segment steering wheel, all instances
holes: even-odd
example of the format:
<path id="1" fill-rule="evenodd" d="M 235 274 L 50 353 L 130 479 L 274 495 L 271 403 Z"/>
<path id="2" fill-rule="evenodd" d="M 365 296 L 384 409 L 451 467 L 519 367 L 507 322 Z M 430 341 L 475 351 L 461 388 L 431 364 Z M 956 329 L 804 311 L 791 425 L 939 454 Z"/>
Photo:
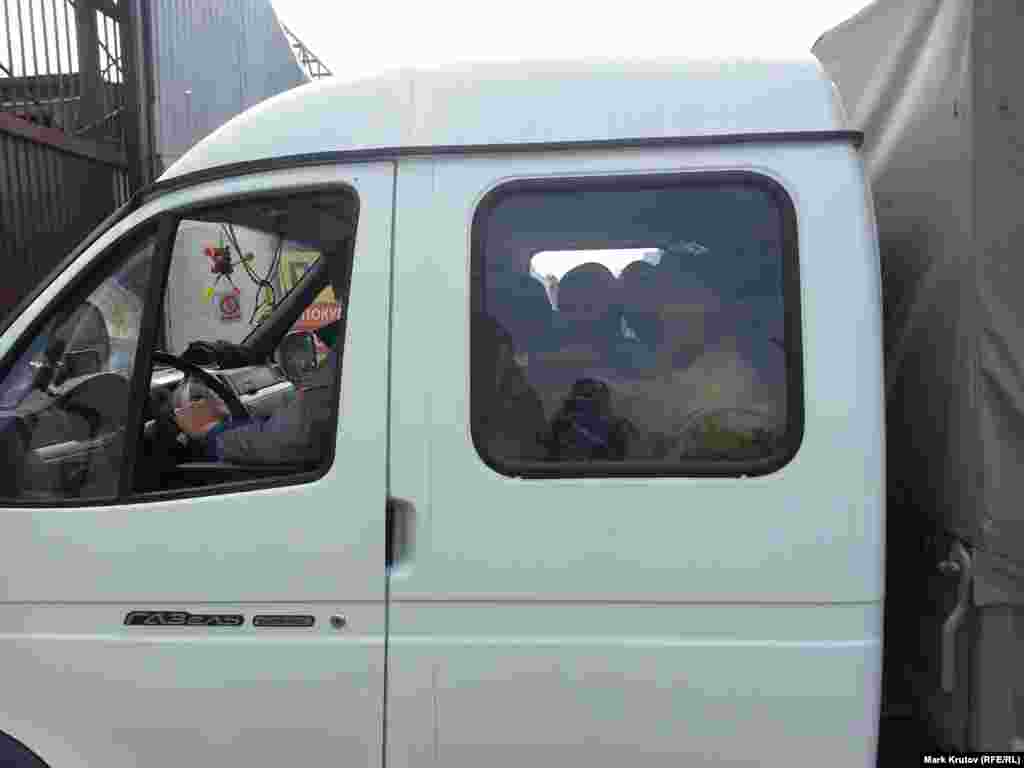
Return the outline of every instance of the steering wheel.
<path id="1" fill-rule="evenodd" d="M 229 412 L 232 419 L 243 420 L 249 418 L 249 414 L 245 406 L 236 394 L 221 381 L 195 364 L 184 360 L 177 356 L 158 351 L 153 353 L 152 357 L 153 363 L 160 363 L 174 368 L 189 376 L 193 376 L 222 399 Z"/>

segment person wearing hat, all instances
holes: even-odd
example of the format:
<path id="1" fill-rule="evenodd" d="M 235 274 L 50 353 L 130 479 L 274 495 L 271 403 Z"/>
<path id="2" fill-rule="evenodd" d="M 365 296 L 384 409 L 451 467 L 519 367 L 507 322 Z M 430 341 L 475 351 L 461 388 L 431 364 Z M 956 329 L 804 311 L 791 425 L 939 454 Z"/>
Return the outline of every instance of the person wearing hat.
<path id="1" fill-rule="evenodd" d="M 614 388 L 614 382 L 624 375 L 630 363 L 621 322 L 622 315 L 618 284 L 612 272 L 606 266 L 593 262 L 588 262 L 575 267 L 563 276 L 558 285 L 558 348 L 539 356 L 544 384 L 542 390 L 547 412 L 552 412 L 557 409 L 574 382 L 584 377 L 602 381 Z"/>

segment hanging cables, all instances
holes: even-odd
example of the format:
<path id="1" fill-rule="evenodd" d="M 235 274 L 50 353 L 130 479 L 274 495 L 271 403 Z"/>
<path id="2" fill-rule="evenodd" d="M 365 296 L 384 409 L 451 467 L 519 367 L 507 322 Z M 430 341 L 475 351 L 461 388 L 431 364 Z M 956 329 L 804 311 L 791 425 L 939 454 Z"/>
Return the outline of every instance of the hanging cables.
<path id="1" fill-rule="evenodd" d="M 254 255 L 243 251 L 232 223 L 220 224 L 223 240 L 227 240 L 229 247 L 217 250 L 211 258 L 214 262 L 211 271 L 218 275 L 214 288 L 222 276 L 226 277 L 236 292 L 240 293 L 230 276 L 235 266 L 240 265 L 248 278 L 257 288 L 256 299 L 249 322 L 250 326 L 255 323 L 258 313 L 272 311 L 277 302 L 276 290 L 270 279 L 279 261 L 284 238 L 279 235 L 276 249 L 265 276 L 260 277 L 253 265 Z M 238 255 L 237 261 L 231 262 L 230 254 L 232 248 Z"/>
<path id="2" fill-rule="evenodd" d="M 277 301 L 276 292 L 270 278 L 276 272 L 282 254 L 284 238 L 283 234 L 279 234 L 276 249 L 268 267 L 266 275 L 260 279 L 257 274 L 255 281 L 258 286 L 257 301 L 249 321 L 252 325 L 261 309 L 269 313 L 275 308 Z M 268 298 L 260 301 L 260 294 L 265 290 Z"/>

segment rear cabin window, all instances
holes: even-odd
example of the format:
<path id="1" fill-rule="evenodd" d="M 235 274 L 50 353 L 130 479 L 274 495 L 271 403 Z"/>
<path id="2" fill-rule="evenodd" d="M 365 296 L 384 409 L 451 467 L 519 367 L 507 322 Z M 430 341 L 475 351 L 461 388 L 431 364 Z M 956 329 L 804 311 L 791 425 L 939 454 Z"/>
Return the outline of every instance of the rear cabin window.
<path id="1" fill-rule="evenodd" d="M 473 226 L 470 404 L 473 441 L 482 458 L 500 473 L 517 476 L 763 474 L 779 468 L 794 455 L 803 433 L 795 215 L 790 199 L 777 183 L 756 174 L 731 174 L 510 183 L 490 193 L 478 209 Z"/>

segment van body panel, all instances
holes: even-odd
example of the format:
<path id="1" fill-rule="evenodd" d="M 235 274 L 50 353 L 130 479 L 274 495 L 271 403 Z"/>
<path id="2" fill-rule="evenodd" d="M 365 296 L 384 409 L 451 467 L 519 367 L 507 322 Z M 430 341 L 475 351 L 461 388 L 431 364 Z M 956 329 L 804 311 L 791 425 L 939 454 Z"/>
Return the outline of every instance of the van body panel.
<path id="1" fill-rule="evenodd" d="M 521 599 L 704 602 L 869 602 L 881 600 L 882 448 L 881 357 L 877 347 L 880 293 L 861 173 L 855 152 L 848 147 L 731 147 L 711 151 L 645 152 L 445 161 L 402 162 L 397 191 L 401 199 L 407 182 L 436 190 L 414 215 L 403 208 L 396 226 L 395 306 L 394 349 L 430 350 L 429 366 L 396 354 L 392 398 L 392 495 L 411 501 L 417 509 L 415 554 L 390 580 L 393 600 Z M 778 472 L 757 478 L 611 478 L 524 480 L 501 476 L 483 463 L 469 438 L 467 365 L 470 225 L 476 205 L 490 189 L 512 178 L 695 172 L 744 169 L 769 175 L 784 186 L 795 203 L 799 228 L 806 434 L 795 458 Z M 405 255 L 408 242 L 422 253 Z M 415 228 L 429 222 L 429 233 Z"/>
<path id="2" fill-rule="evenodd" d="M 775 764 L 777 755 L 829 753 L 839 766 L 874 765 L 880 683 L 880 607 L 876 605 L 567 604 L 536 601 L 511 603 L 393 602 L 389 653 L 388 762 L 393 766 L 494 764 L 504 766 L 555 759 L 612 767 L 626 762 L 639 765 L 760 765 Z"/>
<path id="3" fill-rule="evenodd" d="M 0 729 L 20 739 L 56 768 L 102 764 L 116 768 L 139 766 L 180 766 L 184 760 L 198 764 L 246 765 L 283 764 L 300 755 L 324 759 L 342 751 L 354 765 L 379 765 L 384 669 L 384 613 L 382 605 L 338 601 L 334 603 L 199 604 L 175 603 L 173 607 L 195 613 L 254 614 L 309 614 L 318 618 L 314 632 L 225 627 L 220 629 L 122 627 L 125 615 L 139 604 L 96 604 L 3 605 L 0 609 L 0 673 L 5 681 Z M 330 615 L 345 615 L 349 628 L 341 634 L 330 626 Z"/>
<path id="4" fill-rule="evenodd" d="M 690 762 L 763 764 L 766 756 L 822 751 L 845 765 L 873 766 L 879 713 L 884 483 L 879 271 L 863 170 L 853 148 L 839 145 L 746 146 L 649 151 L 567 152 L 514 157 L 402 160 L 399 165 L 393 341 L 391 492 L 415 508 L 412 544 L 390 572 L 388 757 L 401 766 L 432 761 L 458 765 L 562 758 L 608 766 L 641 757 L 646 765 Z M 472 220 L 484 195 L 509 181 L 747 170 L 781 184 L 794 204 L 798 224 L 805 432 L 797 456 L 777 472 L 755 478 L 615 477 L 524 479 L 500 475 L 483 462 L 470 439 L 468 362 Z M 402 350 L 429 350 L 429 358 L 400 354 Z"/>
<path id="5" fill-rule="evenodd" d="M 182 760 L 231 764 L 281 763 L 298 754 L 318 764 L 343 758 L 361 766 L 380 764 L 384 700 L 385 614 L 386 400 L 393 165 L 383 164 L 279 172 L 214 183 L 168 195 L 137 211 L 96 241 L 3 336 L 8 347 L 38 313 L 51 311 L 53 298 L 77 271 L 101 266 L 111 241 L 140 221 L 200 203 L 306 188 L 349 188 L 359 197 L 360 217 L 356 230 L 338 434 L 333 463 L 325 475 L 307 484 L 228 493 L 203 491 L 185 499 L 134 499 L 115 504 L 0 509 L 0 675 L 6 681 L 0 704 L 11 733 L 43 756 L 65 744 L 89 766 L 181 765 Z M 143 611 L 242 616 L 241 626 L 128 626 L 128 615 Z M 312 628 L 255 628 L 252 616 L 260 614 L 314 616 Z M 45 723 L 44 735 L 19 733 L 18 723 Z M 334 616 L 344 617 L 344 627 L 331 625 Z"/>

